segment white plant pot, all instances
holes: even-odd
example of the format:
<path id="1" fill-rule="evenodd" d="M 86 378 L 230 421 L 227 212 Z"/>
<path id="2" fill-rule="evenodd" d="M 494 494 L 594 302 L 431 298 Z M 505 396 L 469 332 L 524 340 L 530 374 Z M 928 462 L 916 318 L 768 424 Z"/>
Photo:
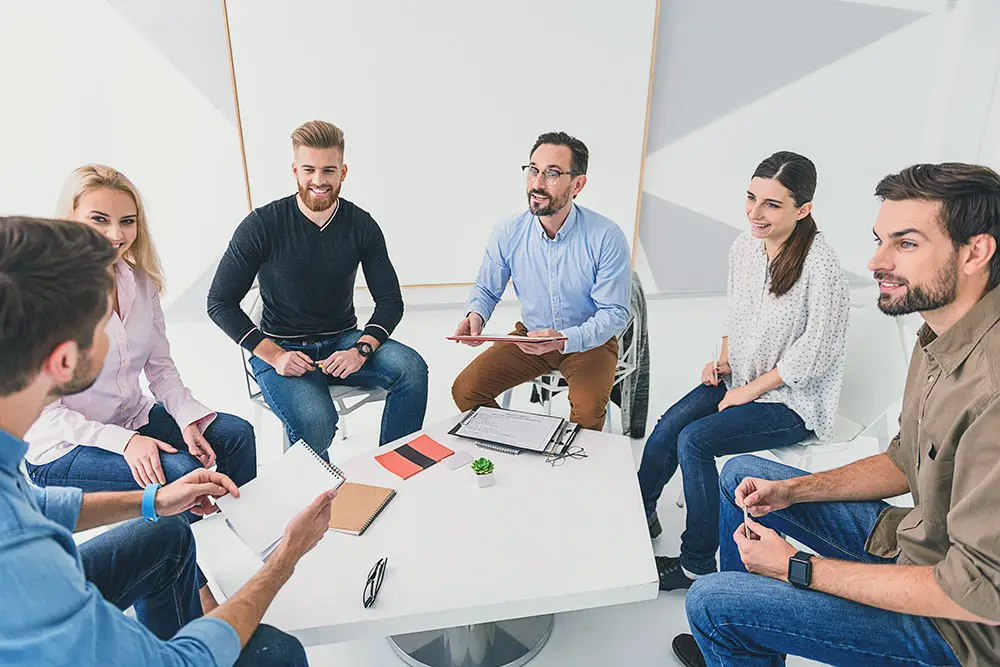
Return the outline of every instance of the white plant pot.
<path id="1" fill-rule="evenodd" d="M 493 472 L 486 474 L 476 474 L 477 483 L 480 488 L 488 487 L 492 485 L 494 481 L 494 477 Z"/>

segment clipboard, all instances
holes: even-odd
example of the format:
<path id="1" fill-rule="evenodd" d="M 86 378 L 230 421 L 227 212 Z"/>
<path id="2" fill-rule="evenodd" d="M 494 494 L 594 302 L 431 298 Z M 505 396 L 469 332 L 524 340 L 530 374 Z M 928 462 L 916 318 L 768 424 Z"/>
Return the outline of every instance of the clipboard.
<path id="1" fill-rule="evenodd" d="M 475 441 L 478 446 L 494 451 L 510 454 L 531 453 L 545 456 L 564 453 L 582 429 L 580 425 L 561 418 L 551 418 L 559 422 L 548 443 L 541 449 L 519 445 L 515 442 L 497 440 L 464 434 L 461 432 L 464 425 L 482 406 L 477 406 L 470 411 L 449 431 L 450 435 Z M 530 415 L 534 417 L 538 415 L 521 411 L 505 410 L 507 412 Z"/>

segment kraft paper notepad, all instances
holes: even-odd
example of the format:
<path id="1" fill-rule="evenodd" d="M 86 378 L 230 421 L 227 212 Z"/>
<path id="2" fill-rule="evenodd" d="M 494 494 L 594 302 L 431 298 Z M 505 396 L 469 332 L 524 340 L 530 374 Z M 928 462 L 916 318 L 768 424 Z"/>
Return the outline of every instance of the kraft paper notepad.
<path id="1" fill-rule="evenodd" d="M 330 529 L 354 535 L 362 535 L 381 513 L 396 495 L 396 491 L 388 488 L 350 482 L 346 482 L 339 487 L 331 506 Z"/>

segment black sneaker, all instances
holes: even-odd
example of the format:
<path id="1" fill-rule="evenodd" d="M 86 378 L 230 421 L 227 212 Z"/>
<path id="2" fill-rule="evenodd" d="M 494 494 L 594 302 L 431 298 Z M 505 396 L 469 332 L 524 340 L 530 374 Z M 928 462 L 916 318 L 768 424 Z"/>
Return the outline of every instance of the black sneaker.
<path id="1" fill-rule="evenodd" d="M 686 667 L 706 667 L 706 662 L 693 636 L 689 634 L 682 634 L 675 637 L 672 642 L 672 648 L 676 657 Z"/>
<path id="2" fill-rule="evenodd" d="M 656 538 L 663 532 L 655 509 L 652 514 L 647 517 L 647 521 L 650 538 Z"/>
<path id="3" fill-rule="evenodd" d="M 684 574 L 679 557 L 656 556 L 655 558 L 659 579 L 659 589 L 662 591 L 668 591 L 686 589 L 690 588 L 694 580 L 689 578 Z"/>

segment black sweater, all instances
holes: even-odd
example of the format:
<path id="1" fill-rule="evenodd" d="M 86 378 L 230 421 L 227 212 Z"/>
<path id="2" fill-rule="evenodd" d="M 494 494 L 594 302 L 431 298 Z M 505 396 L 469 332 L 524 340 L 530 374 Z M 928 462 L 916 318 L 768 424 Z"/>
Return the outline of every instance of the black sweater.
<path id="1" fill-rule="evenodd" d="M 362 267 L 367 285 L 375 302 L 375 310 L 363 332 L 384 343 L 402 318 L 403 304 L 397 276 L 388 255 L 384 238 L 378 225 L 368 213 L 343 198 L 335 215 L 324 227 L 317 226 L 299 210 L 294 194 L 253 210 L 237 228 L 217 269 L 207 300 L 209 317 L 232 339 L 251 352 L 265 337 L 292 338 L 338 332 L 357 327 L 353 296 L 358 265 Z M 239 305 L 258 275 L 263 305 L 263 315 L 259 331 Z"/>

